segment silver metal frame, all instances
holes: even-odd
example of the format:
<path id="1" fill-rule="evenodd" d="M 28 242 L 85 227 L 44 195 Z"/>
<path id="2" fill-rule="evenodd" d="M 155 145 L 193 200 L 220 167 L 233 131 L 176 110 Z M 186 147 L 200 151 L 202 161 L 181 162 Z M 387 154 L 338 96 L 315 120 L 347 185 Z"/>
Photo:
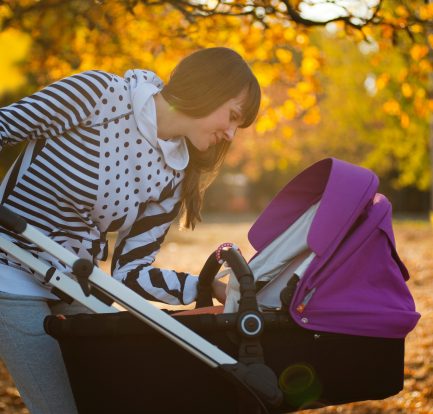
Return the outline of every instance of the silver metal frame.
<path id="1" fill-rule="evenodd" d="M 216 368 L 221 365 L 234 365 L 239 362 L 161 310 L 157 308 L 139 295 L 95 266 L 88 279 L 89 283 L 140 319 L 210 366 Z M 56 270 L 49 283 L 97 313 L 118 312 L 116 308 L 105 304 L 93 296 L 85 296 L 79 284 L 70 277 Z M 52 240 L 31 225 L 27 224 L 26 229 L 19 234 L 52 255 L 68 266 L 72 267 L 79 257 Z M 31 268 L 40 275 L 45 276 L 50 267 L 34 256 L 1 237 L 0 238 L 0 248 Z"/>

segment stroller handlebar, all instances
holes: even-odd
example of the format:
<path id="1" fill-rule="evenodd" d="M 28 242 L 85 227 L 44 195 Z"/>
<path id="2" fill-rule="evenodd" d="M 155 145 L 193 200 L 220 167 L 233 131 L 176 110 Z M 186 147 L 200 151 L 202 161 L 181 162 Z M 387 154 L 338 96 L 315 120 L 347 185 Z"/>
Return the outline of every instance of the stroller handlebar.
<path id="1" fill-rule="evenodd" d="M 15 233 L 20 234 L 25 231 L 27 226 L 27 222 L 21 217 L 17 214 L 0 204 L 0 225 L 5 228 Z"/>
<path id="2" fill-rule="evenodd" d="M 212 290 L 211 285 L 222 264 L 218 259 L 216 250 L 210 254 L 199 275 L 197 290 L 196 308 L 212 306 Z M 252 274 L 252 272 L 243 256 L 239 252 L 236 248 L 230 248 L 220 252 L 220 255 L 223 260 L 227 262 L 233 271 L 239 281 L 244 276 L 251 276 L 246 278 L 246 284 L 250 281 L 254 284 L 254 280 Z M 244 282 L 241 286 L 241 290 L 245 286 Z"/>
<path id="3" fill-rule="evenodd" d="M 214 251 L 208 258 L 205 263 L 199 275 L 197 289 L 196 308 L 211 306 L 213 305 L 212 298 L 212 289 L 211 285 L 222 264 L 218 262 Z"/>
<path id="4" fill-rule="evenodd" d="M 257 303 L 254 276 L 248 264 L 237 248 L 230 248 L 212 253 L 208 258 L 199 275 L 198 288 L 196 303 L 196 308 L 212 306 L 212 283 L 224 260 L 228 263 L 239 282 L 240 292 L 239 310 L 236 316 L 236 330 L 239 340 L 239 363 L 234 365 L 220 365 L 221 371 L 228 373 L 230 378 L 235 379 L 248 391 L 249 397 L 253 396 L 262 409 L 261 412 L 268 413 L 266 406 L 277 407 L 282 403 L 282 393 L 278 386 L 278 380 L 274 372 L 264 363 L 262 346 L 260 342 L 260 337 L 263 331 L 264 325 L 263 315 L 259 311 Z"/>

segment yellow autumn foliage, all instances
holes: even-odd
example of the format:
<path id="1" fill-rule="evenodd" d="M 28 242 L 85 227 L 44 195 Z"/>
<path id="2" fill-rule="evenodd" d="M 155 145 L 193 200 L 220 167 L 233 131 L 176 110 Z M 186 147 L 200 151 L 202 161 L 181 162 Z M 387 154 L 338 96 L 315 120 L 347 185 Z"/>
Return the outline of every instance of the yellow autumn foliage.
<path id="1" fill-rule="evenodd" d="M 268 157 L 264 159 L 263 163 L 263 167 L 265 171 L 272 171 L 274 170 L 276 165 L 276 161 L 275 158 L 271 157 Z"/>
<path id="2" fill-rule="evenodd" d="M 314 107 L 308 111 L 303 117 L 303 121 L 308 125 L 316 125 L 320 123 L 321 117 L 319 109 L 320 108 Z"/>
<path id="3" fill-rule="evenodd" d="M 305 47 L 306 46 L 309 44 L 309 39 L 307 35 L 303 33 L 296 35 L 295 39 L 297 44 L 298 44 Z"/>
<path id="4" fill-rule="evenodd" d="M 258 120 L 256 124 L 256 131 L 260 134 L 262 134 L 266 132 L 271 131 L 276 127 L 278 119 L 276 115 L 276 113 L 274 109 L 270 108 L 269 110 L 262 114 L 262 115 Z"/>
<path id="5" fill-rule="evenodd" d="M 410 123 L 410 118 L 407 113 L 402 112 L 400 116 L 400 120 L 401 126 L 402 128 L 407 129 L 409 127 Z"/>
<path id="6" fill-rule="evenodd" d="M 429 109 L 427 104 L 426 106 L 426 101 L 425 97 L 423 97 L 415 96 L 415 98 L 413 104 L 414 111 L 417 116 L 421 118 L 427 118 L 429 115 Z"/>
<path id="7" fill-rule="evenodd" d="M 261 86 L 265 88 L 271 85 L 278 76 L 278 70 L 272 65 L 268 63 L 264 63 L 260 60 L 252 65 L 253 70 Z"/>
<path id="8" fill-rule="evenodd" d="M 280 109 L 283 117 L 287 120 L 291 120 L 296 116 L 297 112 L 297 110 L 296 105 L 294 101 L 289 99 L 282 105 Z"/>
<path id="9" fill-rule="evenodd" d="M 406 67 L 402 67 L 398 70 L 397 75 L 397 79 L 400 83 L 401 82 L 405 81 L 408 76 L 409 72 L 409 69 Z"/>
<path id="10" fill-rule="evenodd" d="M 410 14 L 406 7 L 399 5 L 396 9 L 396 13 L 398 16 L 407 18 Z"/>
<path id="11" fill-rule="evenodd" d="M 421 87 L 419 87 L 416 91 L 416 93 L 415 94 L 418 99 L 422 99 L 426 97 L 427 94 L 425 89 Z"/>
<path id="12" fill-rule="evenodd" d="M 289 26 L 288 28 L 287 26 L 283 32 L 284 40 L 288 42 L 292 42 L 296 37 L 297 31 L 296 33 L 296 29 L 292 26 Z"/>
<path id="13" fill-rule="evenodd" d="M 401 85 L 401 87 L 402 93 L 405 98 L 409 98 L 412 97 L 413 93 L 413 89 L 411 85 L 409 83 L 405 82 Z"/>
<path id="14" fill-rule="evenodd" d="M 426 58 L 421 60 L 418 65 L 420 72 L 421 72 L 428 75 L 432 73 L 433 71 L 433 65 L 431 61 L 430 61 L 427 56 Z"/>
<path id="15" fill-rule="evenodd" d="M 0 33 L 0 54 L 1 58 L 0 71 L 0 96 L 6 92 L 12 91 L 23 85 L 25 83 L 26 79 L 24 71 L 17 68 L 17 63 L 24 59 L 28 51 L 30 44 L 30 40 L 28 36 L 15 30 L 11 29 Z"/>
<path id="16" fill-rule="evenodd" d="M 299 103 L 302 109 L 305 110 L 306 110 L 316 105 L 317 101 L 316 95 L 312 94 L 305 94 L 303 98 Z"/>
<path id="17" fill-rule="evenodd" d="M 433 19 L 433 5 L 425 5 L 419 0 L 399 2 L 392 0 L 379 11 L 378 20 L 387 19 L 389 23 L 367 26 L 360 32 L 340 22 L 332 23 L 333 31 L 312 29 L 274 17 L 266 18 L 267 29 L 247 16 L 239 17 L 216 16 L 209 18 L 197 18 L 192 25 L 177 8 L 163 3 L 150 7 L 146 2 L 59 2 L 58 10 L 49 9 L 38 15 L 28 15 L 15 31 L 0 33 L 0 94 L 24 84 L 27 75 L 36 82 L 29 87 L 36 89 L 56 79 L 84 70 L 96 68 L 122 74 L 129 68 L 142 68 L 153 70 L 165 81 L 179 60 L 201 47 L 226 46 L 238 51 L 250 64 L 262 87 L 263 97 L 258 121 L 246 131 L 229 160 L 231 167 L 242 165 L 246 174 L 255 179 L 259 179 L 261 171 L 283 171 L 301 165 L 307 156 L 311 159 L 329 151 L 357 161 L 369 160 L 374 167 L 389 173 L 394 167 L 391 160 L 396 153 L 400 164 L 396 167 L 404 182 L 425 183 L 425 175 L 420 170 L 425 167 L 419 159 L 425 141 L 424 128 L 433 111 L 428 79 L 433 69 L 428 52 L 433 46 L 433 34 L 426 33 L 423 23 L 411 19 L 415 9 L 419 19 Z M 356 42 L 372 41 L 371 50 L 359 58 L 357 66 L 351 66 L 349 55 L 354 57 Z M 415 40 L 402 40 L 397 29 L 409 26 Z M 375 94 L 366 95 L 364 80 L 373 78 Z M 10 17 L 8 5 L 0 2 L 0 19 Z M 416 152 L 417 162 L 410 161 L 415 150 L 404 143 L 404 139 L 417 142 Z M 318 137 L 307 144 L 303 140 L 306 130 Z M 38 5 L 33 0 L 14 0 L 15 4 Z M 336 129 L 349 131 L 338 141 Z M 73 14 L 77 4 L 83 10 L 81 14 Z M 125 3 L 133 7 L 134 15 L 125 9 Z M 282 4 L 273 0 L 268 3 L 277 8 Z M 405 172 L 409 167 L 418 170 L 411 175 Z M 349 37 L 351 48 L 341 42 Z M 334 99 L 334 109 L 327 106 L 330 99 Z M 326 89 L 329 78 L 334 83 Z M 224 2 L 224 8 L 235 3 Z M 27 30 L 25 36 L 18 29 Z M 401 136 L 395 131 L 404 131 Z"/>
<path id="18" fill-rule="evenodd" d="M 382 73 L 381 75 L 377 77 L 376 82 L 376 87 L 378 91 L 379 91 L 385 88 L 388 83 L 390 79 L 390 77 L 388 73 Z"/>
<path id="19" fill-rule="evenodd" d="M 428 47 L 425 45 L 414 44 L 410 51 L 410 54 L 413 60 L 418 61 L 424 57 L 428 54 Z"/>
<path id="20" fill-rule="evenodd" d="M 411 27 L 411 29 L 412 33 L 417 34 L 424 33 L 424 27 L 422 25 L 418 24 L 413 24 Z"/>
<path id="21" fill-rule="evenodd" d="M 280 48 L 276 50 L 276 56 L 280 62 L 284 63 L 288 63 L 292 61 L 292 53 L 288 50 Z"/>
<path id="22" fill-rule="evenodd" d="M 304 94 L 314 93 L 315 89 L 313 84 L 311 82 L 301 81 L 296 84 L 296 89 L 299 93 Z"/>
<path id="23" fill-rule="evenodd" d="M 311 76 L 315 74 L 320 67 L 320 64 L 318 60 L 314 57 L 307 56 L 302 60 L 301 69 L 301 73 L 305 76 Z"/>
<path id="24" fill-rule="evenodd" d="M 419 13 L 419 17 L 423 20 L 433 20 L 433 3 L 429 3 L 431 4 L 424 4 L 420 6 L 418 13 Z"/>
<path id="25" fill-rule="evenodd" d="M 289 139 L 293 138 L 294 134 L 293 128 L 290 128 L 292 127 L 285 125 L 282 129 L 282 133 L 285 140 L 289 140 Z"/>
<path id="26" fill-rule="evenodd" d="M 396 100 L 394 99 L 390 99 L 384 103 L 383 108 L 384 112 L 388 114 L 389 115 L 394 115 L 392 116 L 400 115 L 401 111 L 400 103 Z"/>

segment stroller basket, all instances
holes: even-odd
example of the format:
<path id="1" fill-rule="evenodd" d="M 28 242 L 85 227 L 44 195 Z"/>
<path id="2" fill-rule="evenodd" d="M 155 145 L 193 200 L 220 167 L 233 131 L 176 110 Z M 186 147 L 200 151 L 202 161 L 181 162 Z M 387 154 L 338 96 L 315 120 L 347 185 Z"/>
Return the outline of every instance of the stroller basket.
<path id="1" fill-rule="evenodd" d="M 234 386 L 202 362 L 178 347 L 174 343 L 125 312 L 114 314 L 75 315 L 63 320 L 53 317 L 47 317 L 45 325 L 46 331 L 57 339 L 60 344 L 80 414 L 109 413 L 165 413 L 187 411 L 191 413 L 239 413 L 238 392 Z M 403 388 L 404 339 L 396 339 L 355 336 L 311 331 L 301 328 L 291 321 L 288 316 L 278 313 L 265 314 L 265 330 L 261 338 L 266 363 L 286 385 L 284 405 L 272 412 L 289 412 L 304 408 L 314 408 L 369 399 L 382 399 L 397 393 Z M 173 315 L 173 317 L 233 357 L 237 357 L 238 347 L 234 324 L 235 314 L 215 315 Z"/>

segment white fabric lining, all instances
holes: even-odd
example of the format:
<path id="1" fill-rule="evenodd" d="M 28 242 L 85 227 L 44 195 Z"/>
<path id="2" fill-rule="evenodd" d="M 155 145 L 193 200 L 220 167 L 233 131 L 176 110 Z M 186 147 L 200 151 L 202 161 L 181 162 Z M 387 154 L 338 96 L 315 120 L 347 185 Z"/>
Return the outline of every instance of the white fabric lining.
<path id="1" fill-rule="evenodd" d="M 312 206 L 300 217 L 284 232 L 273 241 L 261 252 L 254 258 L 250 261 L 249 265 L 253 273 L 255 281 L 265 281 L 269 282 L 265 287 L 261 289 L 257 296 L 258 303 L 261 310 L 281 307 L 280 292 L 295 273 L 301 279 L 309 265 L 316 255 L 308 249 L 307 238 L 312 223 L 320 203 L 320 201 Z M 239 284 L 235 276 L 231 272 L 227 288 L 227 296 L 224 311 L 225 313 L 236 312 L 238 309 L 238 304 L 240 297 Z"/>

